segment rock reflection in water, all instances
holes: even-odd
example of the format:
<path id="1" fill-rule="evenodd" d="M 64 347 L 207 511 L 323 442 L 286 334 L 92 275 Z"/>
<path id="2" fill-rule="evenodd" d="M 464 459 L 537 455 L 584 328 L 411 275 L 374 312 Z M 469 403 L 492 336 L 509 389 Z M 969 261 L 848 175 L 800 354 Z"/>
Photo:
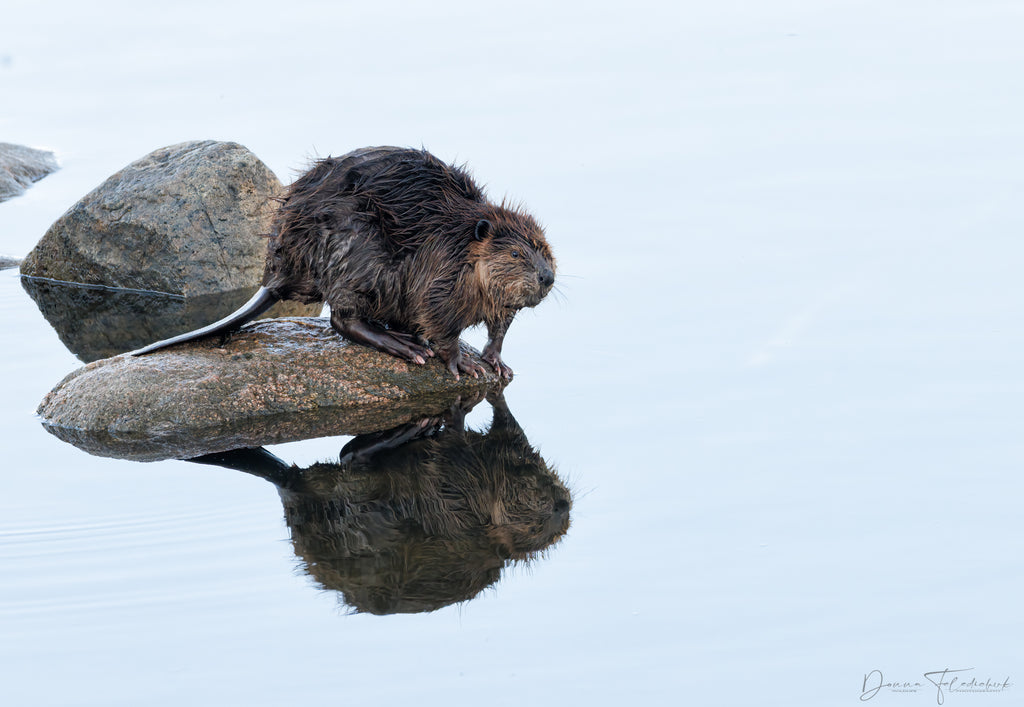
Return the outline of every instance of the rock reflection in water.
<path id="1" fill-rule="evenodd" d="M 147 344 L 204 326 L 232 312 L 249 299 L 255 291 L 256 287 L 196 297 L 186 297 L 156 292 L 103 287 L 23 276 L 21 280 L 24 287 L 66 347 L 81 360 L 87 363 L 139 348 Z M 323 307 L 290 302 L 277 304 L 261 318 L 292 316 L 316 316 Z"/>
<path id="2" fill-rule="evenodd" d="M 453 408 L 445 417 L 426 418 L 384 432 L 358 436 L 343 448 L 339 463 L 318 463 L 305 469 L 290 466 L 260 447 L 210 455 L 192 460 L 245 471 L 272 481 L 279 489 L 294 549 L 305 569 L 322 587 L 340 592 L 344 602 L 358 612 L 377 614 L 425 612 L 470 599 L 499 579 L 502 569 L 513 562 L 531 560 L 566 534 L 572 500 L 569 490 L 529 443 L 499 392 L 487 397 L 493 409 L 492 423 L 486 433 L 464 428 L 464 414 L 479 400 Z"/>

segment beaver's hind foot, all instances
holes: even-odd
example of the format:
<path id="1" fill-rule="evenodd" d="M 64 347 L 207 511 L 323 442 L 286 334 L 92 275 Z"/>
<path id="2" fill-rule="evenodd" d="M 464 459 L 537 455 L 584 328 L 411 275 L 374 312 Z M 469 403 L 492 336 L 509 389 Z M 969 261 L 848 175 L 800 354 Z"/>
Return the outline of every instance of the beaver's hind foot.
<path id="1" fill-rule="evenodd" d="M 386 329 L 358 318 L 344 318 L 331 316 L 332 327 L 349 340 L 366 345 L 381 351 L 420 365 L 425 363 L 426 358 L 434 356 L 434 352 L 429 348 L 420 344 L 420 337 L 396 330 Z"/>

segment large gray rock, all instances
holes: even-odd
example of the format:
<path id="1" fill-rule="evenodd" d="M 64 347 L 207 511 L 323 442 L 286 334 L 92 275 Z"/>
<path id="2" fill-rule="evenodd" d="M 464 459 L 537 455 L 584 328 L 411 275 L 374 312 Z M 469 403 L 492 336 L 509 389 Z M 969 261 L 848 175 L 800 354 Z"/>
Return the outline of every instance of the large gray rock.
<path id="1" fill-rule="evenodd" d="M 142 460 L 192 457 L 242 447 L 251 447 L 319 436 L 370 433 L 421 418 L 426 411 L 443 412 L 460 396 L 478 395 L 486 388 L 500 385 L 492 371 L 477 379 L 464 375 L 457 381 L 438 358 L 420 366 L 342 339 L 324 319 L 271 319 L 249 324 L 222 346 L 216 339 L 186 344 L 138 357 L 124 355 L 91 363 L 71 373 L 46 396 L 37 410 L 49 432 L 93 454 Z M 463 354 L 480 361 L 479 354 L 463 343 Z"/>
<path id="2" fill-rule="evenodd" d="M 22 146 L 9 143 L 0 143 L 0 202 L 21 194 L 35 182 L 60 168 L 52 152 Z"/>
<path id="3" fill-rule="evenodd" d="M 261 281 L 274 203 L 272 199 L 282 188 L 276 176 L 245 147 L 231 142 L 193 141 L 159 149 L 122 169 L 84 197 L 54 223 L 20 267 L 24 275 L 103 286 L 147 290 L 189 296 L 236 290 L 254 286 Z"/>

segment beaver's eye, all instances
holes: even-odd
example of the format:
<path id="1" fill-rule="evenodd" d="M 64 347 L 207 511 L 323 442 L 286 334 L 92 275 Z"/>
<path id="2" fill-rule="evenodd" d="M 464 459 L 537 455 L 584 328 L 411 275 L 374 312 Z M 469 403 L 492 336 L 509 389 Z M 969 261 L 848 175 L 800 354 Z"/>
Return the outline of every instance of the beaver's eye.
<path id="1" fill-rule="evenodd" d="M 520 254 L 518 250 L 513 250 L 511 253 L 512 257 L 515 258 L 519 258 L 520 256 Z"/>

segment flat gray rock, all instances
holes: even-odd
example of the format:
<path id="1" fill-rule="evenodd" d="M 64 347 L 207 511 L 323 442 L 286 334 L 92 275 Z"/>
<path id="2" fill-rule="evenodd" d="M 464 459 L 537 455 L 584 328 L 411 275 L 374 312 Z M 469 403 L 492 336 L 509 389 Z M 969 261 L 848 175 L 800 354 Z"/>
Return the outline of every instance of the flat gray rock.
<path id="1" fill-rule="evenodd" d="M 52 152 L 27 147 L 9 143 L 0 143 L 0 202 L 22 194 L 32 184 L 60 168 Z"/>
<path id="2" fill-rule="evenodd" d="M 241 329 L 223 346 L 215 339 L 185 344 L 139 357 L 123 355 L 90 363 L 68 375 L 44 399 L 37 410 L 49 432 L 93 454 L 145 461 L 172 458 L 189 458 L 220 451 L 329 435 L 354 435 L 385 429 L 446 410 L 460 396 L 479 396 L 487 387 L 501 384 L 492 371 L 478 379 L 463 376 L 457 381 L 438 358 L 419 366 L 342 339 L 325 319 L 299 318 L 254 322 Z M 463 354 L 479 360 L 479 354 L 463 343 Z"/>

